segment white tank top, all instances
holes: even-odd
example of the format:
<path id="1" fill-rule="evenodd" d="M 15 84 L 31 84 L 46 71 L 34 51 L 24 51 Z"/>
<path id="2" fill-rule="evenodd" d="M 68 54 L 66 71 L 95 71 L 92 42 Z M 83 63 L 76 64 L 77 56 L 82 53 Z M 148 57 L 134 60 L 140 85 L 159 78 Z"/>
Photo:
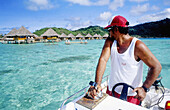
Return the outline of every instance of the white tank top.
<path id="1" fill-rule="evenodd" d="M 141 59 L 138 63 L 135 59 L 134 53 L 135 45 L 136 41 L 138 40 L 137 38 L 133 38 L 130 45 L 129 46 L 127 50 L 123 53 L 118 53 L 117 46 L 117 42 L 115 39 L 114 41 L 111 48 L 111 71 L 109 80 L 108 84 L 109 88 L 109 91 L 112 91 L 113 86 L 118 83 L 126 83 L 130 85 L 135 88 L 137 87 L 141 87 L 142 86 L 143 72 L 143 62 Z M 122 86 L 118 86 L 115 90 L 117 93 L 121 94 L 122 88 Z M 128 89 L 128 96 L 133 96 L 136 94 L 132 92 L 132 89 Z"/>

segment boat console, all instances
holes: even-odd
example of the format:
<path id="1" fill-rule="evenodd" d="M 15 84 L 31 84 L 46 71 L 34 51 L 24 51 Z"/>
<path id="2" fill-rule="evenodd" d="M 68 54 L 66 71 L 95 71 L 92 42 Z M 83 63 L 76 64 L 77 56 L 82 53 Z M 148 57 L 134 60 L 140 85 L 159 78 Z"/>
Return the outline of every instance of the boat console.
<path id="1" fill-rule="evenodd" d="M 102 97 L 99 99 L 98 100 L 88 99 L 84 97 L 83 97 L 76 102 L 75 105 L 75 109 L 80 110 L 149 110 L 147 109 L 142 107 L 128 102 L 114 97 L 110 96 L 105 93 L 103 93 L 103 97 Z"/>

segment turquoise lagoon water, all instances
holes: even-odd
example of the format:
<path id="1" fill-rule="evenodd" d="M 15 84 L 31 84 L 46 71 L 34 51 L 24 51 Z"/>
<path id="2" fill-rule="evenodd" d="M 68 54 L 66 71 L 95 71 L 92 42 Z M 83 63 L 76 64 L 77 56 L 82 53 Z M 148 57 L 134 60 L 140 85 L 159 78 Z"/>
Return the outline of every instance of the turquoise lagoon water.
<path id="1" fill-rule="evenodd" d="M 87 42 L 89 44 L 77 44 L 65 45 L 63 41 L 56 44 L 39 43 L 35 44 L 24 44 L 20 45 L 10 44 L 0 44 L 0 109 L 7 110 L 23 110 L 27 109 L 32 110 L 55 110 L 59 108 L 63 100 L 77 91 L 87 86 L 90 80 L 94 80 L 96 67 L 104 42 L 104 40 L 92 40 Z M 169 55 L 170 51 L 170 39 L 141 39 L 149 48 L 152 52 L 158 59 L 161 63 L 163 68 L 161 74 L 163 78 L 162 82 L 165 87 L 170 88 L 170 59 Z M 105 75 L 109 74 L 110 68 L 110 60 L 108 61 Z M 144 79 L 145 79 L 148 67 L 144 66 Z"/>

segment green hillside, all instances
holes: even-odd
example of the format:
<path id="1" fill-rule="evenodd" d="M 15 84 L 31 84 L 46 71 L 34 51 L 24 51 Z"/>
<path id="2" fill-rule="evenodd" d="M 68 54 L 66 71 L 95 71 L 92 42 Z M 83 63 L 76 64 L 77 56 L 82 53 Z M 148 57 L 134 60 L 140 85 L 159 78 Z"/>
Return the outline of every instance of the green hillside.
<path id="1" fill-rule="evenodd" d="M 86 28 L 81 28 L 77 30 L 72 31 L 62 28 L 60 28 L 52 27 L 53 30 L 57 32 L 57 33 L 61 35 L 63 33 L 65 33 L 67 35 L 71 33 L 76 36 L 76 35 L 80 33 L 85 36 L 85 35 L 89 34 L 88 33 L 92 35 L 96 34 L 96 33 L 101 35 L 102 37 L 106 32 L 107 34 L 107 30 L 106 30 L 99 26 L 90 26 Z M 45 28 L 39 30 L 37 30 L 33 33 L 39 36 L 42 35 L 45 31 L 49 29 L 49 27 Z"/>
<path id="2" fill-rule="evenodd" d="M 165 19 L 160 21 L 146 23 L 130 27 L 129 32 L 129 34 L 133 36 L 150 37 L 170 37 L 170 19 L 168 18 Z M 92 35 L 96 34 L 100 34 L 102 36 L 107 33 L 108 33 L 108 31 L 99 26 L 91 26 L 84 28 L 79 28 L 81 29 L 75 30 L 73 31 L 62 28 L 60 28 L 52 27 L 53 30 L 57 32 L 57 33 L 61 35 L 63 33 L 65 33 L 67 35 L 71 33 L 76 36 L 79 32 L 80 33 L 85 36 L 85 35 L 89 34 L 88 33 Z M 37 30 L 33 33 L 39 36 L 43 34 L 48 28 L 49 30 L 48 26 L 47 28 L 39 29 L 41 30 Z"/>
<path id="3" fill-rule="evenodd" d="M 108 33 L 108 31 L 104 29 L 102 28 L 104 27 L 96 26 L 90 26 L 86 28 L 77 29 L 79 30 L 73 31 L 73 32 L 77 33 L 81 33 L 83 35 L 87 35 L 88 33 L 92 35 L 96 34 L 100 34 L 102 36 L 107 33 Z"/>

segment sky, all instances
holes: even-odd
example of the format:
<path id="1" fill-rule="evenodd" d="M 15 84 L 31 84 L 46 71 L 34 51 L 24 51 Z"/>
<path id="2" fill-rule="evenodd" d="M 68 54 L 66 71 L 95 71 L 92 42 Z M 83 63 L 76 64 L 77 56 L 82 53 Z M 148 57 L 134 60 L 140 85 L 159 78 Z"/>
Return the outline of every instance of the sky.
<path id="1" fill-rule="evenodd" d="M 65 28 L 70 30 L 74 30 L 90 26 L 95 26 L 97 25 L 103 27 L 107 26 L 109 21 L 113 16 L 120 15 L 125 17 L 129 22 L 131 27 L 132 26 L 143 23 L 155 21 L 162 20 L 166 18 L 170 18 L 170 0 L 0 0 L 0 34 L 6 34 L 14 28 L 18 29 L 22 26 L 26 27 L 29 31 L 34 32 L 42 28 L 49 27 Z"/>

